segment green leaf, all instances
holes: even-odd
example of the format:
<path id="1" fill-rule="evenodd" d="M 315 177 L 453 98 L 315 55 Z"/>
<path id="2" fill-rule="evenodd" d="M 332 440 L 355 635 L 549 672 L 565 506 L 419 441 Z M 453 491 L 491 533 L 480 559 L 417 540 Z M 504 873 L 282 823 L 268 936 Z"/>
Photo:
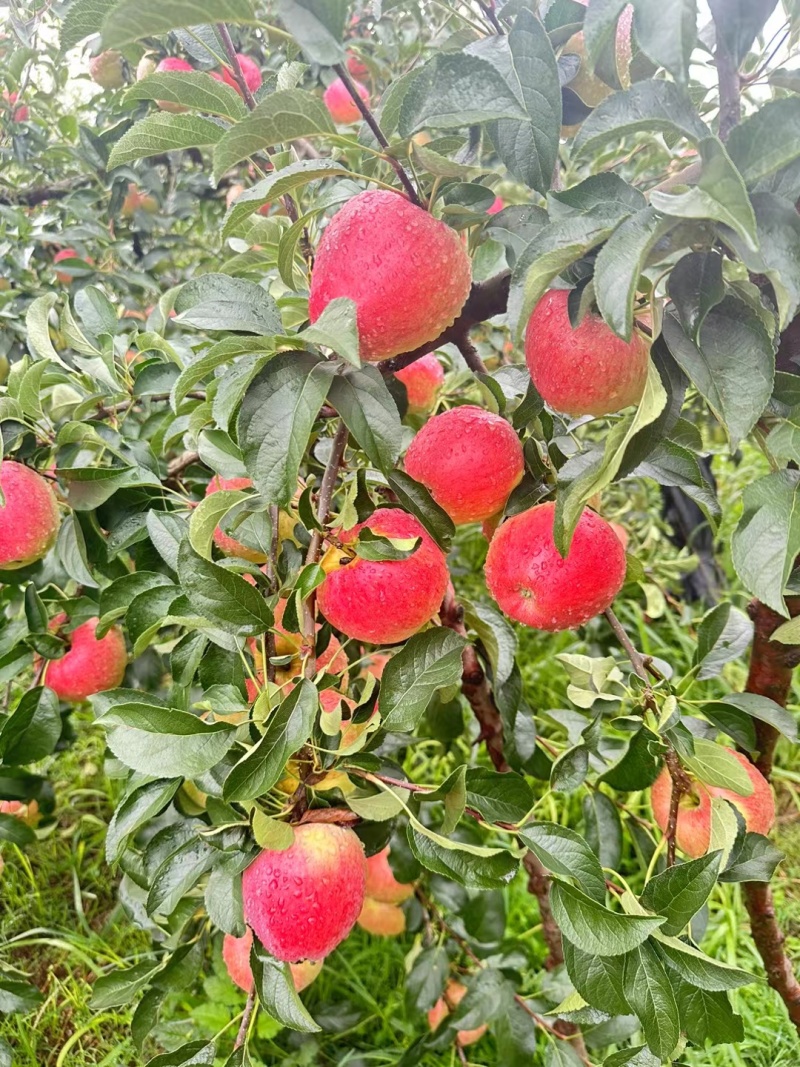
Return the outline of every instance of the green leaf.
<path id="1" fill-rule="evenodd" d="M 745 1035 L 741 1016 L 734 1014 L 726 992 L 712 992 L 698 989 L 689 983 L 681 980 L 675 989 L 682 1025 L 689 1040 L 701 1047 L 709 1040 L 714 1044 L 741 1041 Z"/>
<path id="2" fill-rule="evenodd" d="M 742 494 L 743 510 L 742 516 L 732 538 L 732 561 L 739 577 L 747 590 L 780 614 L 789 616 L 782 596 L 800 548 L 800 474 L 792 469 L 772 473 L 746 486 Z"/>
<path id="3" fill-rule="evenodd" d="M 117 48 L 145 37 L 157 36 L 171 30 L 218 22 L 241 23 L 253 23 L 255 19 L 249 0 L 203 0 L 200 4 L 195 0 L 121 0 L 106 17 L 102 25 L 103 44 L 105 48 Z M 100 28 L 96 24 L 95 32 Z"/>
<path id="4" fill-rule="evenodd" d="M 643 727 L 633 735 L 622 757 L 610 768 L 600 776 L 599 781 L 606 782 L 612 789 L 626 791 L 643 789 L 653 784 L 661 769 L 661 760 L 657 754 L 658 746 L 655 737 L 650 731 Z"/>
<path id="5" fill-rule="evenodd" d="M 493 64 L 476 56 L 463 53 L 439 53 L 422 66 L 406 92 L 402 102 L 398 127 L 401 137 L 408 137 L 426 127 L 445 129 L 458 128 L 504 118 L 526 120 L 527 116 L 521 104 L 503 77 Z"/>
<path id="6" fill-rule="evenodd" d="M 645 427 L 654 422 L 667 403 L 667 395 L 658 372 L 651 359 L 648 364 L 648 374 L 643 395 L 638 407 L 634 413 L 616 422 L 606 436 L 603 456 L 589 466 L 563 489 L 558 493 L 554 524 L 554 540 L 559 551 L 566 556 L 573 534 L 586 502 L 612 482 L 618 473 L 628 447 L 633 437 Z M 559 480 L 567 474 L 569 466 L 565 465 L 559 474 Z"/>
<path id="7" fill-rule="evenodd" d="M 436 691 L 460 684 L 462 669 L 461 653 L 466 643 L 464 638 L 448 629 L 436 628 L 412 636 L 386 666 L 381 681 L 380 710 L 384 727 L 389 731 L 402 732 L 413 730 L 421 719 L 429 702 Z"/>
<path id="8" fill-rule="evenodd" d="M 372 561 L 397 561 L 406 559 L 413 555 L 421 543 L 421 538 L 389 538 L 375 533 L 365 526 L 359 533 L 358 538 L 354 547 L 357 557 Z"/>
<path id="9" fill-rule="evenodd" d="M 732 130 L 727 146 L 730 157 L 748 186 L 752 186 L 785 166 L 800 156 L 800 96 L 791 96 L 766 103 Z"/>
<path id="10" fill-rule="evenodd" d="M 659 916 L 625 915 L 610 910 L 575 888 L 559 881 L 554 881 L 551 887 L 551 901 L 554 917 L 567 939 L 584 952 L 601 956 L 616 956 L 630 951 L 643 942 L 664 923 L 665 919 Z"/>
<path id="11" fill-rule="evenodd" d="M 189 114 L 156 113 L 140 120 L 113 145 L 108 162 L 108 168 L 112 169 L 142 158 L 178 150 L 215 145 L 223 135 L 222 127 L 209 119 Z"/>
<path id="12" fill-rule="evenodd" d="M 615 803 L 608 795 L 596 789 L 588 792 L 583 801 L 584 835 L 589 846 L 598 857 L 602 866 L 616 869 L 621 861 L 623 838 L 623 831 L 619 812 Z"/>
<path id="13" fill-rule="evenodd" d="M 618 21 L 622 12 L 626 5 L 626 0 L 595 0 L 587 9 L 582 22 L 586 54 L 592 70 L 596 69 L 604 53 L 615 48 Z"/>
<path id="14" fill-rule="evenodd" d="M 0 730 L 0 760 L 6 764 L 24 764 L 33 763 L 49 755 L 54 751 L 62 732 L 62 723 L 57 695 L 47 687 L 38 686 L 25 692 L 13 712 L 3 721 Z"/>
<path id="15" fill-rule="evenodd" d="M 181 372 L 172 387 L 170 400 L 173 411 L 177 413 L 179 404 L 195 386 L 213 373 L 219 367 L 227 364 L 236 365 L 232 362 L 237 356 L 250 353 L 269 354 L 274 348 L 274 339 L 270 337 L 226 337 L 209 348 L 204 354 L 187 365 Z"/>
<path id="16" fill-rule="evenodd" d="M 20 1012 L 30 1012 L 41 1004 L 44 998 L 38 989 L 31 983 L 16 980 L 4 974 L 0 974 L 0 1013 L 5 1014 Z"/>
<path id="17" fill-rule="evenodd" d="M 560 876 L 574 879 L 582 891 L 596 902 L 604 905 L 606 893 L 604 873 L 595 854 L 581 836 L 569 828 L 550 822 L 539 822 L 527 826 L 519 833 L 519 837 L 547 869 Z"/>
<path id="18" fill-rule="evenodd" d="M 465 621 L 470 628 L 475 630 L 488 657 L 492 670 L 492 678 L 495 689 L 501 689 L 512 675 L 515 668 L 515 657 L 517 650 L 517 640 L 515 630 L 502 613 L 493 603 L 483 601 L 473 603 L 460 598 L 465 611 Z"/>
<path id="19" fill-rule="evenodd" d="M 186 1043 L 173 1051 L 155 1057 L 147 1061 L 146 1067 L 202 1067 L 210 1067 L 215 1061 L 216 1052 L 214 1043 L 208 1043 L 202 1040 Z"/>
<path id="20" fill-rule="evenodd" d="M 342 42 L 349 5 L 347 0 L 279 0 L 277 10 L 282 23 L 299 44 L 309 62 L 327 66 L 343 63 L 345 56 Z"/>
<path id="21" fill-rule="evenodd" d="M 316 688 L 308 679 L 303 679 L 269 717 L 266 732 L 260 740 L 231 770 L 224 784 L 223 791 L 224 799 L 230 801 L 243 801 L 256 799 L 273 787 L 283 774 L 287 759 L 307 741 L 313 728 L 318 708 L 318 696 Z"/>
<path id="22" fill-rule="evenodd" d="M 37 839 L 33 829 L 16 816 L 0 812 L 0 841 L 6 841 L 13 844 L 22 846 L 28 845 Z M 0 1011 L 2 1011 L 2 988 L 0 984 Z"/>
<path id="23" fill-rule="evenodd" d="M 731 234 L 731 242 L 750 271 L 767 275 L 772 285 L 778 305 L 780 327 L 783 331 L 796 315 L 800 304 L 800 219 L 793 203 L 767 192 L 755 192 L 750 197 L 755 216 L 757 229 L 757 250 L 752 249 L 735 235 Z"/>
<path id="24" fill-rule="evenodd" d="M 179 321 L 199 329 L 217 331 L 232 330 L 257 334 L 280 334 L 283 329 L 279 312 L 274 301 L 259 284 L 242 279 L 232 278 L 224 274 L 208 273 L 195 278 L 182 287 L 175 300 L 175 309 L 179 316 Z"/>
<path id="25" fill-rule="evenodd" d="M 648 1047 L 660 1060 L 668 1060 L 676 1050 L 680 1037 L 680 1018 L 671 980 L 661 963 L 655 949 L 650 944 L 642 944 L 630 951 L 625 960 L 625 992 L 627 1001 L 640 1022 Z"/>
<path id="26" fill-rule="evenodd" d="M 25 318 L 26 334 L 28 347 L 32 355 L 40 360 L 46 361 L 50 360 L 63 366 L 64 362 L 55 350 L 50 337 L 49 322 L 49 314 L 58 301 L 58 296 L 54 293 L 48 293 L 32 300 L 26 312 Z"/>
<path id="27" fill-rule="evenodd" d="M 238 419 L 238 437 L 248 472 L 261 496 L 269 503 L 287 507 L 296 491 L 300 465 L 303 460 L 311 430 L 330 387 L 332 365 L 307 352 L 286 352 L 278 355 L 263 368 L 251 383 L 243 399 Z"/>
<path id="28" fill-rule="evenodd" d="M 387 480 L 391 489 L 396 495 L 400 504 L 418 519 L 441 548 L 448 550 L 456 529 L 447 513 L 434 501 L 426 487 L 413 479 L 403 471 L 395 470 L 387 473 Z"/>
<path id="29" fill-rule="evenodd" d="M 636 40 L 644 53 L 658 66 L 664 67 L 679 84 L 684 85 L 688 82 L 688 70 L 692 52 L 697 43 L 697 0 L 674 0 L 669 11 L 669 18 L 664 17 L 665 12 L 660 0 L 634 0 L 634 25 Z"/>
<path id="30" fill-rule="evenodd" d="M 315 323 L 303 330 L 299 336 L 306 341 L 330 348 L 355 368 L 359 368 L 361 364 L 359 352 L 359 341 L 356 317 L 357 311 L 355 302 L 346 297 L 338 297 L 329 302 Z"/>
<path id="31" fill-rule="evenodd" d="M 105 849 L 106 860 L 110 865 L 116 862 L 124 849 L 128 838 L 147 822 L 162 811 L 170 802 L 181 784 L 180 778 L 156 780 L 140 786 L 125 797 L 114 812 L 106 834 Z"/>
<path id="32" fill-rule="evenodd" d="M 712 852 L 698 859 L 668 868 L 652 878 L 645 886 L 641 896 L 641 902 L 648 910 L 665 916 L 667 921 L 662 928 L 663 933 L 676 936 L 687 926 L 690 920 L 702 907 L 716 883 L 721 857 L 720 852 Z"/>
<path id="33" fill-rule="evenodd" d="M 98 29 L 109 10 L 116 4 L 118 0 L 75 0 L 70 5 L 62 23 L 59 43 L 62 51 L 67 51 L 89 36 L 97 33 Z"/>
<path id="34" fill-rule="evenodd" d="M 227 131 L 217 144 L 214 153 L 214 173 L 218 178 L 228 169 L 250 156 L 268 147 L 296 139 L 321 134 L 336 134 L 336 129 L 324 104 L 318 96 L 304 90 L 294 89 L 271 93 L 259 102 L 249 116 Z"/>
<path id="35" fill-rule="evenodd" d="M 191 777 L 203 774 L 221 760 L 233 743 L 235 728 L 227 723 L 208 724 L 191 714 L 177 709 L 130 702 L 118 704 L 110 708 L 100 719 L 108 731 L 107 737 L 109 748 L 124 765 L 143 774 L 164 778 Z"/>
<path id="36" fill-rule="evenodd" d="M 770 882 L 778 865 L 784 858 L 783 853 L 775 847 L 767 837 L 756 833 L 745 833 L 739 847 L 734 846 L 727 866 L 720 876 L 720 882 L 737 882 L 741 881 Z"/>
<path id="37" fill-rule="evenodd" d="M 346 176 L 352 172 L 342 164 L 329 159 L 311 159 L 296 161 L 272 173 L 239 195 L 227 212 L 223 232 L 223 239 L 234 233 L 239 224 L 263 204 L 273 201 L 311 182 L 338 176 Z M 269 99 L 281 94 L 273 94 Z M 221 145 L 217 151 L 223 151 Z"/>
<path id="38" fill-rule="evenodd" d="M 758 35 L 764 30 L 766 22 L 776 7 L 778 0 L 726 0 L 722 3 L 718 0 L 710 0 L 709 5 L 718 32 L 721 36 L 737 68 L 741 65 Z"/>
<path id="39" fill-rule="evenodd" d="M 148 983 L 160 967 L 156 962 L 146 960 L 132 967 L 116 970 L 108 974 L 100 976 L 93 985 L 90 1006 L 94 1011 L 102 1011 L 128 1004 Z"/>
<path id="40" fill-rule="evenodd" d="M 600 207 L 581 215 L 558 218 L 541 229 L 518 257 L 513 270 L 508 306 L 508 316 L 518 337 L 523 331 L 534 308 L 554 278 L 570 265 L 609 237 L 620 218 L 617 214 L 611 216 Z"/>
<path id="41" fill-rule="evenodd" d="M 715 252 L 692 252 L 682 257 L 673 268 L 668 278 L 668 294 L 677 311 L 684 330 L 694 344 L 698 344 L 699 331 L 708 313 L 722 302 L 725 296 L 725 287 L 722 274 L 722 256 Z"/>
<path id="42" fill-rule="evenodd" d="M 594 286 L 595 298 L 602 316 L 615 333 L 626 341 L 630 340 L 633 327 L 633 306 L 641 275 L 653 247 L 674 226 L 674 222 L 664 218 L 652 207 L 646 207 L 622 221 L 600 250 L 595 261 Z"/>
<path id="43" fill-rule="evenodd" d="M 705 615 L 698 626 L 697 635 L 697 647 L 694 659 L 694 666 L 699 667 L 698 678 L 704 680 L 717 676 L 725 664 L 740 657 L 748 648 L 753 636 L 753 625 L 749 617 L 727 602 L 718 605 Z"/>
<path id="44" fill-rule="evenodd" d="M 694 755 L 683 756 L 683 762 L 691 773 L 705 784 L 730 790 L 744 797 L 752 795 L 754 787 L 747 772 L 731 751 L 716 743 L 702 738 L 694 738 Z"/>
<path id="45" fill-rule="evenodd" d="M 732 706 L 752 717 L 771 725 L 795 745 L 798 741 L 798 727 L 795 718 L 788 710 L 769 698 L 764 696 L 748 693 L 733 693 L 721 698 L 719 703 Z"/>
<path id="46" fill-rule="evenodd" d="M 687 943 L 674 937 L 668 937 L 659 933 L 656 937 L 659 952 L 667 964 L 691 984 L 701 989 L 712 991 L 722 991 L 736 988 L 755 982 L 757 977 L 740 969 L 711 958 Z"/>
<path id="47" fill-rule="evenodd" d="M 214 533 L 221 520 L 235 507 L 253 495 L 242 490 L 219 490 L 203 498 L 192 513 L 189 524 L 189 543 L 196 553 L 206 559 L 210 560 Z"/>
<path id="48" fill-rule="evenodd" d="M 500 888 L 510 882 L 519 868 L 519 858 L 513 853 L 504 849 L 484 849 L 484 855 L 477 855 L 464 851 L 455 843 L 449 848 L 444 847 L 442 838 L 435 840 L 409 823 L 407 830 L 408 841 L 415 857 L 423 867 L 468 888 L 479 889 Z"/>
<path id="49" fill-rule="evenodd" d="M 556 60 L 547 34 L 540 20 L 522 8 L 507 39 L 510 64 L 510 80 L 527 113 L 527 120 L 500 119 L 492 133 L 500 158 L 511 174 L 537 192 L 544 193 L 550 186 L 557 157 L 561 119 L 561 94 Z"/>
<path id="50" fill-rule="evenodd" d="M 194 610 L 227 633 L 237 636 L 256 636 L 265 632 L 273 623 L 272 612 L 261 594 L 241 577 L 232 571 L 203 558 L 197 554 L 187 540 L 181 545 L 178 555 L 178 574 L 182 587 Z"/>
<path id="51" fill-rule="evenodd" d="M 523 777 L 512 772 L 498 772 L 489 768 L 473 767 L 466 770 L 466 801 L 468 806 L 475 809 L 489 822 L 519 823 L 526 817 L 534 803 L 533 793 Z"/>
<path id="52" fill-rule="evenodd" d="M 224 117 L 234 122 L 247 116 L 247 109 L 239 93 L 226 83 L 218 81 L 205 72 L 173 72 L 165 71 L 154 73 L 137 82 L 126 91 L 125 100 L 163 100 L 209 114 Z"/>
<path id="53" fill-rule="evenodd" d="M 729 296 L 709 311 L 699 331 L 698 345 L 693 344 L 681 328 L 675 316 L 666 314 L 663 323 L 663 335 L 673 357 L 694 384 L 728 432 L 733 449 L 751 430 L 763 412 L 772 393 L 774 377 L 774 344 L 757 313 L 735 297 Z"/>
<path id="54" fill-rule="evenodd" d="M 254 937 L 250 958 L 250 964 L 259 1000 L 267 1013 L 279 1022 L 293 1030 L 307 1033 L 320 1031 L 321 1027 L 317 1024 L 305 1008 L 296 991 L 289 964 L 277 960 L 268 954 L 261 944 Z"/>
<path id="55" fill-rule="evenodd" d="M 699 142 L 699 149 L 702 160 L 702 170 L 698 182 L 683 192 L 675 193 L 652 190 L 650 197 L 652 206 L 663 213 L 677 217 L 695 219 L 711 219 L 730 227 L 753 252 L 758 249 L 756 218 L 743 179 L 734 166 L 724 147 L 717 138 L 709 137 Z"/>
<path id="56" fill-rule="evenodd" d="M 186 896 L 196 885 L 202 876 L 211 869 L 219 855 L 219 850 L 200 837 L 193 837 L 182 844 L 179 848 L 166 858 L 153 874 L 146 904 L 148 914 L 153 915 L 170 916 Z"/>
<path id="57" fill-rule="evenodd" d="M 630 1014 L 630 1008 L 625 997 L 624 984 L 624 973 L 625 959 L 624 955 L 604 956 L 584 952 L 564 937 L 562 941 L 566 969 L 573 986 L 587 1002 L 598 1009 L 613 1015 Z"/>
<path id="58" fill-rule="evenodd" d="M 628 90 L 614 93 L 600 103 L 583 123 L 574 143 L 574 152 L 585 155 L 590 150 L 594 151 L 602 142 L 643 130 L 649 133 L 660 132 L 683 137 L 697 143 L 709 137 L 710 131 L 699 117 L 686 90 L 673 82 L 662 80 L 644 80 L 635 84 Z"/>
<path id="59" fill-rule="evenodd" d="M 390 472 L 397 462 L 404 444 L 404 434 L 397 407 L 385 383 L 383 376 L 375 367 L 365 366 L 358 369 L 348 367 L 331 379 L 328 397 L 329 401 L 342 418 L 353 436 L 375 466 L 386 473 Z"/>

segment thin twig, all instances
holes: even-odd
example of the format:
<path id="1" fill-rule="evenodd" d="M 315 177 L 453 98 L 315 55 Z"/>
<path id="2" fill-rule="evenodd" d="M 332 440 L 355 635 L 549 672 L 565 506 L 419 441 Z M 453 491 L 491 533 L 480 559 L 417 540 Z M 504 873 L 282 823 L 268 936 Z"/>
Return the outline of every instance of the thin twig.
<path id="1" fill-rule="evenodd" d="M 648 676 L 645 657 L 637 651 L 626 631 L 610 607 L 603 613 L 629 659 L 634 670 L 638 677 L 647 682 Z"/>
<path id="2" fill-rule="evenodd" d="M 249 992 L 237 1037 L 234 1046 L 234 1051 L 240 1048 L 243 1044 L 246 1038 L 255 1004 L 256 995 L 254 987 Z"/>
<path id="3" fill-rule="evenodd" d="M 343 64 L 337 64 L 332 67 L 345 86 L 353 101 L 378 142 L 385 149 L 389 149 L 389 143 L 368 105 L 361 97 L 347 70 Z M 402 164 L 389 153 L 384 158 L 391 165 L 412 202 L 418 206 L 422 206 L 419 196 Z"/>

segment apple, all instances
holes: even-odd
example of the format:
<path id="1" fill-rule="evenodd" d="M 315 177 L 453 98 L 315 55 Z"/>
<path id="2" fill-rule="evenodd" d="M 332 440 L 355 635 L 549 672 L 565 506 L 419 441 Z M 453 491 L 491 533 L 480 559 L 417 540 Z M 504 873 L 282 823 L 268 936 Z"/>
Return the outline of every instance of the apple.
<path id="1" fill-rule="evenodd" d="M 444 380 L 444 370 L 434 354 L 429 352 L 401 370 L 395 372 L 395 377 L 405 385 L 408 401 L 408 412 L 412 414 L 426 414 L 434 408 L 439 390 Z"/>
<path id="2" fill-rule="evenodd" d="M 16 92 L 3 91 L 2 97 L 12 112 L 11 117 L 13 122 L 23 122 L 28 120 L 29 116 L 29 110 L 26 104 L 21 104 L 15 106 L 20 95 Z"/>
<path id="3" fill-rule="evenodd" d="M 362 662 L 361 676 L 366 678 L 367 675 L 371 674 L 379 681 L 382 677 L 383 671 L 390 660 L 391 656 L 384 653 L 375 652 L 363 659 Z"/>
<path id="4" fill-rule="evenodd" d="M 487 215 L 493 215 L 498 213 L 504 209 L 506 205 L 503 199 L 496 196 L 493 202 L 486 212 Z"/>
<path id="5" fill-rule="evenodd" d="M 30 827 L 36 827 L 41 817 L 37 801 L 33 799 L 28 801 L 10 800 L 4 800 L 0 801 L 0 814 L 3 814 L 15 817 Z"/>
<path id="6" fill-rule="evenodd" d="M 60 515 L 57 500 L 49 482 L 36 472 L 22 464 L 12 460 L 3 460 L 0 466 L 0 485 L 5 499 L 0 508 L 0 570 L 13 570 L 28 566 L 43 558 L 55 542 L 60 524 Z"/>
<path id="7" fill-rule="evenodd" d="M 127 218 L 132 217 L 135 211 L 142 210 L 149 214 L 154 214 L 158 209 L 158 205 L 154 197 L 139 190 L 134 183 L 129 183 L 127 193 L 123 201 L 120 212 L 122 217 Z"/>
<path id="8" fill-rule="evenodd" d="M 74 248 L 67 248 L 59 251 L 54 255 L 53 260 L 54 264 L 69 259 L 81 259 L 89 265 L 93 265 L 93 260 L 88 257 L 82 257 Z M 56 271 L 56 277 L 57 281 L 63 284 L 70 284 L 73 280 L 73 276 L 69 273 L 65 271 Z"/>
<path id="9" fill-rule="evenodd" d="M 555 504 L 547 501 L 509 519 L 498 528 L 490 542 L 485 565 L 485 573 L 489 592 L 508 617 L 534 628 L 549 631 L 574 629 L 609 607 L 624 583 L 626 568 L 625 551 L 618 536 L 608 523 L 593 511 L 585 508 L 578 522 L 567 557 L 561 558 L 553 538 Z"/>
<path id="10" fill-rule="evenodd" d="M 326 89 L 323 95 L 323 101 L 335 123 L 348 125 L 359 121 L 362 117 L 361 113 L 344 82 L 340 78 L 336 78 Z M 370 96 L 368 88 L 356 79 L 352 81 L 361 99 L 369 106 Z"/>
<path id="11" fill-rule="evenodd" d="M 406 916 L 402 909 L 395 904 L 383 902 L 367 897 L 357 921 L 359 926 L 368 933 L 376 936 L 395 937 L 403 933 L 406 927 Z"/>
<path id="12" fill-rule="evenodd" d="M 348 50 L 346 63 L 348 71 L 353 78 L 360 78 L 369 76 L 369 69 L 357 53 Z"/>
<path id="13" fill-rule="evenodd" d="M 525 357 L 533 383 L 546 403 L 555 410 L 572 416 L 605 415 L 638 403 L 644 391 L 648 370 L 650 344 L 636 329 L 629 343 L 618 337 L 598 314 L 588 312 L 576 329 L 571 327 L 568 310 L 569 293 L 565 290 L 549 290 L 538 302 L 527 324 L 525 340 Z"/>
<path id="14" fill-rule="evenodd" d="M 224 555 L 231 556 L 236 556 L 258 564 L 265 564 L 268 558 L 265 553 L 248 547 L 238 541 L 233 537 L 223 531 L 221 527 L 217 526 L 214 532 L 213 539 L 215 544 Z M 226 479 L 216 474 L 207 485 L 205 495 L 208 496 L 221 490 L 240 490 L 252 487 L 252 481 L 248 478 L 236 478 Z"/>
<path id="15" fill-rule="evenodd" d="M 382 190 L 368 190 L 355 196 L 331 219 L 320 241 L 311 281 L 309 311 L 311 322 L 315 322 L 332 299 L 347 296 L 355 302 L 362 358 L 374 363 L 417 348 L 438 335 L 455 321 L 470 291 L 470 259 L 456 232 L 398 193 Z"/>
<path id="16" fill-rule="evenodd" d="M 295 826 L 292 846 L 282 851 L 264 849 L 243 874 L 243 896 L 245 919 L 266 949 L 276 958 L 284 961 L 321 960 L 332 952 L 347 936 L 357 920 L 364 902 L 366 877 L 366 861 L 360 840 L 352 830 L 335 825 L 311 822 Z"/>
<path id="17" fill-rule="evenodd" d="M 119 51 L 107 50 L 89 60 L 89 72 L 92 79 L 101 87 L 105 89 L 120 89 L 125 83 L 123 56 Z"/>
<path id="18" fill-rule="evenodd" d="M 444 994 L 428 1012 L 428 1022 L 431 1030 L 436 1030 L 445 1017 L 459 1004 L 468 991 L 466 986 L 454 979 L 449 979 Z M 488 1028 L 486 1024 L 471 1030 L 459 1030 L 456 1039 L 458 1045 L 463 1048 L 477 1042 L 486 1032 Z"/>
<path id="19" fill-rule="evenodd" d="M 122 682 L 127 664 L 127 652 L 124 637 L 120 629 L 114 625 L 100 640 L 94 635 L 100 618 L 95 617 L 89 619 L 67 635 L 69 647 L 66 653 L 59 659 L 48 661 L 44 672 L 44 684 L 51 688 L 62 701 L 80 703 L 92 695 L 119 686 Z M 57 631 L 67 619 L 67 615 L 59 614 L 51 620 L 50 628 Z"/>
<path id="20" fill-rule="evenodd" d="M 250 957 L 253 940 L 252 931 L 248 928 L 246 934 L 241 937 L 226 934 L 223 941 L 222 955 L 231 980 L 248 994 L 253 989 L 253 976 L 250 964 Z M 322 970 L 323 961 L 308 961 L 290 964 L 290 969 L 296 991 L 301 992 L 313 982 Z"/>
<path id="21" fill-rule="evenodd" d="M 262 84 L 262 75 L 259 65 L 247 55 L 236 53 L 244 81 L 251 94 L 255 94 Z M 230 86 L 242 95 L 239 85 L 231 69 L 224 66 L 221 77 L 222 81 Z"/>
<path id="22" fill-rule="evenodd" d="M 447 587 L 448 571 L 444 554 L 417 519 L 401 510 L 382 508 L 376 510 L 366 522 L 339 534 L 343 548 L 330 548 L 322 563 L 327 573 L 317 592 L 320 611 L 333 627 L 349 637 L 374 644 L 394 644 L 405 640 L 424 626 L 438 610 Z M 394 539 L 421 539 L 418 546 L 406 559 L 389 561 L 371 561 L 347 554 L 348 547 L 355 544 L 359 532 L 365 528 L 377 534 Z"/>
<path id="23" fill-rule="evenodd" d="M 157 65 L 155 69 L 156 73 L 165 72 L 192 72 L 196 69 L 187 61 L 178 57 L 164 57 Z M 183 105 L 168 101 L 156 101 L 157 106 L 162 110 L 174 113 L 183 113 L 189 110 Z"/>
<path id="24" fill-rule="evenodd" d="M 405 469 L 410 476 L 426 486 L 435 500 L 456 524 L 485 520 L 502 510 L 510 494 L 522 478 L 524 471 L 523 449 L 518 437 L 508 422 L 499 416 L 473 405 L 463 405 L 444 412 L 430 419 L 415 436 L 406 454 Z"/>
<path id="25" fill-rule="evenodd" d="M 226 208 L 230 209 L 235 200 L 245 191 L 244 185 L 240 183 L 236 183 L 231 185 L 226 194 Z"/>
<path id="26" fill-rule="evenodd" d="M 708 851 L 711 838 L 712 798 L 720 798 L 731 802 L 743 816 L 748 831 L 765 835 L 769 833 L 775 822 L 775 802 L 770 785 L 757 768 L 742 754 L 728 747 L 727 752 L 735 757 L 748 774 L 754 790 L 749 796 L 742 796 L 729 789 L 694 781 L 692 792 L 681 795 L 676 828 L 676 842 L 679 848 L 691 858 L 700 857 Z M 669 771 L 665 766 L 651 788 L 651 803 L 654 817 L 661 830 L 666 832 L 671 804 L 672 780 Z"/>
<path id="27" fill-rule="evenodd" d="M 410 883 L 400 883 L 395 877 L 388 860 L 390 849 L 387 845 L 383 850 L 367 858 L 367 874 L 366 891 L 367 897 L 383 903 L 396 905 L 401 903 L 412 896 L 414 892 L 414 886 Z"/>

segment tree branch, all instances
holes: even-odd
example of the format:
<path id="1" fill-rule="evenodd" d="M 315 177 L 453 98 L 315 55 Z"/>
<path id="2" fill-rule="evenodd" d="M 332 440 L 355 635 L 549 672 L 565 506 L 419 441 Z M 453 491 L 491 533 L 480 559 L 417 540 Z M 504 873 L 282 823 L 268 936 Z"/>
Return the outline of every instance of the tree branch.
<path id="1" fill-rule="evenodd" d="M 343 64 L 335 64 L 333 68 L 339 78 L 345 86 L 353 101 L 381 147 L 385 149 L 389 149 L 389 144 L 369 106 L 361 97 L 346 68 Z M 411 202 L 421 207 L 421 202 L 419 196 L 402 164 L 390 154 L 386 154 L 385 158 L 395 171 Z"/>
<path id="2" fill-rule="evenodd" d="M 800 985 L 785 951 L 785 939 L 777 920 L 770 883 L 744 882 L 742 888 L 751 926 L 751 935 L 762 959 L 769 984 L 780 995 L 795 1026 L 800 1033 Z M 782 706 L 786 704 L 790 690 L 793 670 L 800 662 L 800 646 L 782 644 L 771 640 L 772 633 L 786 620 L 756 599 L 748 607 L 755 629 L 746 692 L 768 697 Z M 757 767 L 766 778 L 770 777 L 778 734 L 772 725 L 756 720 L 755 724 L 758 749 Z M 787 598 L 787 605 L 793 617 L 800 614 L 800 598 Z"/>
<path id="3" fill-rule="evenodd" d="M 12 206 L 18 204 L 24 204 L 28 206 L 35 206 L 46 201 L 63 199 L 72 193 L 72 192 L 91 184 L 92 179 L 88 177 L 75 177 L 44 186 L 40 186 L 27 189 L 13 190 L 9 187 L 3 187 L 0 191 L 0 205 Z"/>
<path id="4" fill-rule="evenodd" d="M 726 0 L 709 0 L 709 5 L 715 25 L 715 48 L 714 57 L 717 70 L 720 100 L 719 107 L 719 138 L 725 143 L 733 128 L 739 123 L 741 116 L 741 88 L 738 69 L 735 58 L 730 53 L 721 28 L 736 18 L 736 13 Z"/>
<path id="5" fill-rule="evenodd" d="M 254 1009 L 256 996 L 255 987 L 249 992 L 236 1040 L 234 1046 L 234 1050 L 238 1049 L 244 1044 L 249 1027 L 251 1017 Z"/>

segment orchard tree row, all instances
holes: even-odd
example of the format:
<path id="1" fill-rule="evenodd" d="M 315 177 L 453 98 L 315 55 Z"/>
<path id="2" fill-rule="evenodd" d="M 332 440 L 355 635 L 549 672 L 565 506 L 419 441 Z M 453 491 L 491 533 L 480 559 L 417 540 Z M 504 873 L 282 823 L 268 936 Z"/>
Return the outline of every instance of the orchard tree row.
<path id="1" fill-rule="evenodd" d="M 246 995 L 237 1031 L 156 1054 L 152 1065 L 255 1063 L 260 1012 L 291 1031 L 321 1030 L 300 996 L 357 923 L 376 937 L 413 933 L 406 992 L 428 1025 L 395 1059 L 401 1067 L 484 1040 L 504 1065 L 639 1067 L 678 1062 L 685 1048 L 742 1038 L 730 993 L 760 978 L 702 950 L 707 901 L 721 886 L 739 883 L 768 980 L 800 1029 L 800 988 L 785 955 L 769 887 L 782 856 L 769 840 L 776 810 L 771 768 L 797 744 L 797 722 L 785 708 L 800 644 L 796 574 L 800 388 L 794 361 L 800 293 L 800 77 L 792 65 L 799 16 L 771 0 L 710 0 L 711 22 L 690 0 L 350 3 L 346 0 L 206 0 L 201 9 L 182 0 L 71 0 L 64 16 L 15 14 L 0 47 L 3 96 L 0 185 L 2 440 L 0 679 L 8 691 L 0 726 L 0 840 L 31 849 L 58 814 L 44 768 L 86 723 L 85 701 L 107 738 L 109 771 L 125 779 L 105 844 L 129 918 L 154 934 L 150 958 L 97 979 L 92 1004 L 100 1011 L 137 999 L 132 1034 L 147 1063 L 164 1000 L 197 980 L 216 951 Z M 505 886 L 525 878 L 541 915 L 539 959 L 563 997 L 525 987 L 526 955 L 506 933 Z M 759 449 L 764 473 L 722 509 L 707 456 Z M 644 654 L 633 606 L 691 628 L 692 657 Z M 533 647 L 568 684 L 569 708 L 533 707 L 526 692 Z M 11 961 L 0 972 L 0 1007 L 35 1009 L 39 992 Z M 646 532 L 658 526 L 659 490 L 689 522 L 673 523 L 683 554 Z M 699 559 L 703 605 L 681 608 L 674 590 Z M 725 590 L 715 544 L 752 600 L 746 613 Z M 752 647 L 744 693 L 729 667 Z"/>

